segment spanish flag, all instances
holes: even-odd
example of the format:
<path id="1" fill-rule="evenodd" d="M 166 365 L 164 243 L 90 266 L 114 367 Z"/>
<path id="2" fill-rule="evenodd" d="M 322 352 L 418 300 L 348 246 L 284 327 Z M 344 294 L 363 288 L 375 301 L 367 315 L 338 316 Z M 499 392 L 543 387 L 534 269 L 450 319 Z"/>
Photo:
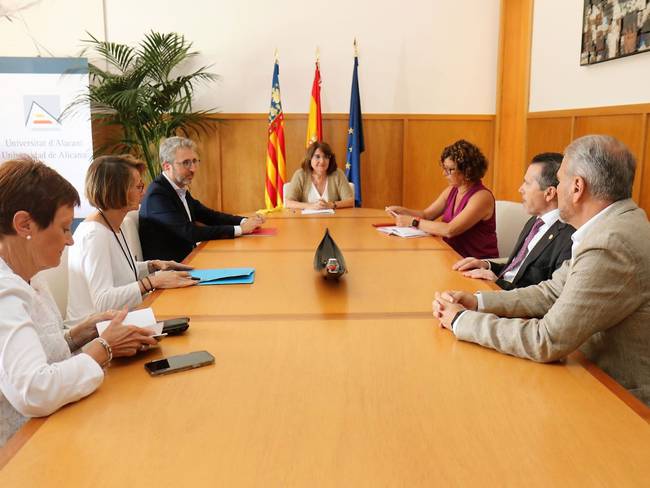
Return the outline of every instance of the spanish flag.
<path id="1" fill-rule="evenodd" d="M 307 127 L 306 146 L 307 147 L 315 141 L 322 141 L 322 119 L 321 110 L 320 91 L 321 79 L 318 60 L 316 63 L 315 73 L 313 82 L 310 103 L 310 107 Z"/>
<path id="2" fill-rule="evenodd" d="M 283 113 L 281 104 L 279 80 L 279 64 L 277 58 L 274 65 L 272 84 L 272 94 L 269 115 L 268 138 L 266 162 L 265 195 L 265 201 L 266 209 L 270 210 L 283 207 L 283 186 L 286 180 L 286 168 L 285 164 L 286 156 L 284 137 L 284 132 Z"/>

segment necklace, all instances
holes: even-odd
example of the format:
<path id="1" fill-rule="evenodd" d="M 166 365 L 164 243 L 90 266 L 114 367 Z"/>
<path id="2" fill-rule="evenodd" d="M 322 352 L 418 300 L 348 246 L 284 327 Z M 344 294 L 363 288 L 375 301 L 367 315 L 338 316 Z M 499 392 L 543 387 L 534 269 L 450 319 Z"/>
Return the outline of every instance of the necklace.
<path id="1" fill-rule="evenodd" d="M 124 243 L 124 247 L 123 247 L 117 234 L 108 220 L 101 210 L 97 210 L 109 228 L 112 232 L 131 270 L 133 271 L 136 283 L 138 281 L 136 265 L 123 232 L 121 230 L 121 226 L 119 229 L 123 239 Z M 126 246 L 126 251 L 124 248 Z"/>

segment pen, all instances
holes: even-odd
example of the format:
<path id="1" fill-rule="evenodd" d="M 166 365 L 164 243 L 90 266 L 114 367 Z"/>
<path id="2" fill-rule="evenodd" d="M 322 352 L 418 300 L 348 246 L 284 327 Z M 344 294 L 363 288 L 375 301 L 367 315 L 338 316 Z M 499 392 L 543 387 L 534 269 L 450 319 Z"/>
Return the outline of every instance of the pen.
<path id="1" fill-rule="evenodd" d="M 199 277 L 191 276 L 191 279 L 195 281 L 201 281 L 201 278 Z"/>

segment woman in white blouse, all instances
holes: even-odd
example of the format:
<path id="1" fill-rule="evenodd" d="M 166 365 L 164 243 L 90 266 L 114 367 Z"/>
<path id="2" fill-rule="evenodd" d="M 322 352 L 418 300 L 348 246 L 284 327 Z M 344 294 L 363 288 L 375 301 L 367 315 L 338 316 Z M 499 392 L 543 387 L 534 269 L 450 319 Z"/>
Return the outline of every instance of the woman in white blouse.
<path id="1" fill-rule="evenodd" d="M 79 196 L 73 186 L 47 165 L 28 158 L 6 161 L 0 167 L 0 447 L 30 417 L 49 415 L 65 404 L 76 401 L 93 392 L 101 383 L 104 376 L 102 368 L 108 365 L 112 357 L 127 356 L 156 343 L 152 330 L 122 325 L 126 310 L 92 315 L 70 329 L 64 330 L 62 319 L 45 283 L 36 274 L 41 270 L 58 266 L 64 248 L 73 243 L 70 229 L 73 217 L 73 207 L 79 204 Z M 98 321 L 112 318 L 109 327 L 98 337 L 95 325 Z"/>
<path id="2" fill-rule="evenodd" d="M 172 288 L 190 286 L 196 283 L 187 272 L 191 267 L 171 261 L 154 260 L 143 262 L 136 261 L 120 228 L 127 213 L 138 208 L 145 187 L 141 176 L 146 167 L 142 162 L 130 156 L 102 156 L 91 163 L 86 176 L 86 195 L 90 203 L 98 210 L 86 218 L 77 228 L 74 235 L 75 243 L 70 249 L 68 258 L 69 292 L 67 311 L 67 319 L 72 322 L 91 313 L 107 309 L 117 309 L 125 306 L 132 308 L 141 303 L 143 295 L 157 288 Z"/>
<path id="3" fill-rule="evenodd" d="M 353 192 L 344 172 L 337 167 L 336 158 L 328 143 L 316 141 L 307 148 L 306 154 L 300 169 L 295 172 L 292 178 L 286 195 L 284 195 L 285 207 L 291 209 L 333 209 L 350 207 L 354 206 Z"/>

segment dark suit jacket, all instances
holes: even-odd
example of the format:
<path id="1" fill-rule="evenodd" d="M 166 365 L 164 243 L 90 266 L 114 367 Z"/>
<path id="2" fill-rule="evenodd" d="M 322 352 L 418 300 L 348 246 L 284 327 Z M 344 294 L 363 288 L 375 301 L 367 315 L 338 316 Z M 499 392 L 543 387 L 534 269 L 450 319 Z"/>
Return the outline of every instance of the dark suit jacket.
<path id="1" fill-rule="evenodd" d="M 501 264 L 490 262 L 492 271 L 499 277 L 496 283 L 503 289 L 523 288 L 550 279 L 554 271 L 560 267 L 564 261 L 571 257 L 572 242 L 571 237 L 575 229 L 571 226 L 558 220 L 551 226 L 524 260 L 512 282 L 506 281 L 500 276 L 518 253 L 533 225 L 537 217 L 531 217 L 524 226 L 511 255 L 506 264 Z"/>
<path id="2" fill-rule="evenodd" d="M 144 260 L 156 259 L 181 261 L 188 255 L 198 242 L 215 239 L 234 238 L 234 226 L 240 224 L 243 217 L 218 212 L 204 206 L 187 191 L 186 198 L 192 219 L 188 218 L 185 208 L 179 196 L 169 182 L 163 175 L 159 175 L 148 187 L 139 211 L 139 232 Z"/>

